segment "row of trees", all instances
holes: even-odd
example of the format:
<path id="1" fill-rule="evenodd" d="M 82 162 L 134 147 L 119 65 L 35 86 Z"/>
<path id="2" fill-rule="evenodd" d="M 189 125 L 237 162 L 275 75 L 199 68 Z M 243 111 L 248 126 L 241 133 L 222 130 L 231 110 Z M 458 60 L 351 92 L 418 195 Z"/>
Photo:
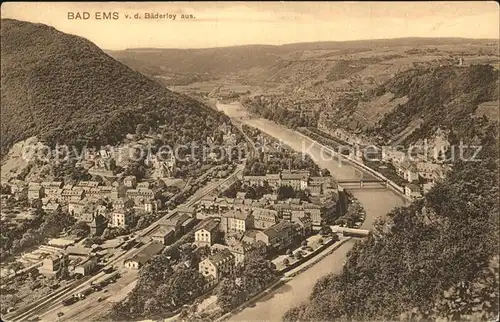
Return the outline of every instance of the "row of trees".
<path id="1" fill-rule="evenodd" d="M 245 261 L 236 268 L 234 276 L 230 276 L 222 279 L 215 292 L 217 296 L 217 303 L 224 312 L 229 312 L 252 296 L 263 290 L 276 280 L 278 274 L 274 266 L 270 261 L 265 259 L 263 254 L 257 253 L 252 255 L 246 256 Z"/>
<path id="2" fill-rule="evenodd" d="M 262 117 L 294 129 L 298 127 L 307 127 L 311 126 L 315 127 L 318 121 L 318 117 L 316 113 L 313 116 L 308 113 L 302 115 L 300 111 L 291 111 L 284 108 L 280 107 L 275 104 L 271 105 L 265 105 L 257 99 L 253 99 L 248 97 L 243 102 L 250 112 L 258 115 Z"/>
<path id="3" fill-rule="evenodd" d="M 270 173 L 278 173 L 283 170 L 291 167 L 291 170 L 309 170 L 312 175 L 318 175 L 320 169 L 308 155 L 287 151 L 280 152 L 273 152 L 272 154 L 273 158 L 270 160 L 263 157 L 248 160 L 244 171 L 244 175 L 255 176 L 261 176 Z"/>
<path id="4" fill-rule="evenodd" d="M 61 211 L 46 214 L 40 209 L 35 212 L 33 219 L 29 219 L 19 224 L 8 221 L 2 222 L 2 228 L 0 232 L 0 244 L 2 261 L 13 255 L 16 255 L 34 246 L 41 244 L 47 239 L 57 237 L 62 231 L 71 227 L 75 224 L 74 218 Z"/>

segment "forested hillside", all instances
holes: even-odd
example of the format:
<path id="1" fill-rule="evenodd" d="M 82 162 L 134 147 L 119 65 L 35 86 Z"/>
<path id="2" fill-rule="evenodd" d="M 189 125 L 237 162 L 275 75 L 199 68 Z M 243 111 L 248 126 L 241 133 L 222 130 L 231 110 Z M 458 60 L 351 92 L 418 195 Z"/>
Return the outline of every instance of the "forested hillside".
<path id="1" fill-rule="evenodd" d="M 203 140 L 215 130 L 220 121 L 226 117 L 210 109 L 202 107 L 197 101 L 171 92 L 146 77 L 113 59 L 92 43 L 84 38 L 62 33 L 49 26 L 8 19 L 2 19 L 1 26 L 1 150 L 3 156 L 14 143 L 32 136 L 37 136 L 48 143 L 74 143 L 78 141 L 84 141 L 91 145 L 113 144 L 121 140 L 126 134 L 135 132 L 136 126 L 141 123 L 154 128 L 161 124 L 167 125 L 165 131 L 176 141 L 185 143 L 194 140 Z"/>
<path id="2" fill-rule="evenodd" d="M 325 277 L 316 283 L 310 302 L 288 311 L 284 317 L 286 321 L 350 320 L 361 321 L 390 320 L 493 321 L 498 314 L 498 293 L 499 182 L 498 121 L 487 117 L 473 117 L 479 103 L 498 99 L 498 72 L 487 66 L 473 66 L 466 68 L 445 67 L 429 70 L 411 70 L 396 76 L 382 87 L 374 96 L 390 91 L 398 96 L 407 95 L 408 102 L 399 106 L 385 117 L 371 132 L 386 140 L 403 129 L 414 119 L 423 118 L 423 126 L 406 139 L 407 144 L 432 134 L 439 126 L 452 130 L 451 144 L 460 142 L 482 146 L 476 161 L 455 160 L 451 171 L 446 180 L 436 185 L 424 198 L 407 207 L 394 210 L 386 219 L 377 223 L 370 237 L 356 245 L 350 253 L 341 275 Z M 466 152 L 464 157 L 470 157 L 475 150 Z"/>
<path id="3" fill-rule="evenodd" d="M 407 143 L 414 142 L 421 138 L 427 138 L 434 134 L 438 127 L 453 130 L 458 137 L 472 138 L 478 134 L 473 132 L 485 129 L 481 125 L 482 119 L 472 119 L 479 104 L 484 102 L 497 101 L 499 97 L 499 72 L 489 65 L 473 65 L 466 68 L 449 66 L 427 69 L 414 69 L 398 74 L 378 89 L 376 94 L 380 96 L 388 92 L 395 94 L 394 99 L 401 97 L 408 97 L 407 103 L 397 105 L 395 109 L 389 113 L 373 128 L 368 133 L 373 134 L 379 134 L 384 142 L 404 130 L 413 121 L 420 119 L 424 120 L 422 126 L 406 138 Z M 475 126 L 470 126 L 473 121 Z"/>

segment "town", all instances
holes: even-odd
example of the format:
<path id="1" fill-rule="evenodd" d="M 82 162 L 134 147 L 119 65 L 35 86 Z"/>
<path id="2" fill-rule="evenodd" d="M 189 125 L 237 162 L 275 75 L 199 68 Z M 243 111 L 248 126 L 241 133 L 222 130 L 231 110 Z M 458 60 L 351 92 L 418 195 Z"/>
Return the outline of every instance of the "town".
<path id="1" fill-rule="evenodd" d="M 156 155 L 146 155 L 141 162 L 146 170 L 138 176 L 116 173 L 117 157 L 107 150 L 100 150 L 86 157 L 91 160 L 88 172 L 99 181 L 85 180 L 72 182 L 54 181 L 28 182 L 14 178 L 2 185 L 2 221 L 8 225 L 28 225 L 35 220 L 57 220 L 59 226 L 50 234 L 36 238 L 24 234 L 23 239 L 10 241 L 13 256 L 3 267 L 6 290 L 17 288 L 19 293 L 30 292 L 29 297 L 11 296 L 12 301 L 4 313 L 25 315 L 14 308 L 42 299 L 74 280 L 93 284 L 78 292 L 71 289 L 62 293 L 71 295 L 58 304 L 62 307 L 68 306 L 94 292 L 101 291 L 110 283 L 137 278 L 137 272 L 156 256 L 178 245 L 190 244 L 197 249 L 207 249 L 198 264 L 198 271 L 205 279 L 204 291 L 213 290 L 223 278 L 230 277 L 235 269 L 245 263 L 246 258 L 257 255 L 270 260 L 277 275 L 289 270 L 339 239 L 330 227 L 334 225 L 356 228 L 362 221 L 362 208 L 354 214 L 347 214 L 347 204 L 352 201 L 326 169 L 320 170 L 309 157 L 293 151 L 265 134 L 246 126 L 241 129 L 253 151 L 253 158 L 239 160 L 239 165 L 233 162 L 209 182 L 212 167 L 203 175 L 188 180 L 192 184 L 208 184 L 200 190 L 181 188 L 177 160 L 171 155 L 161 159 Z M 228 126 L 221 127 L 224 145 L 240 144 Z M 217 164 L 214 168 L 218 169 L 225 165 Z M 100 276 L 105 270 L 110 274 Z M 25 250 L 21 257 L 18 250 Z M 22 276 L 31 276 L 26 281 Z"/>

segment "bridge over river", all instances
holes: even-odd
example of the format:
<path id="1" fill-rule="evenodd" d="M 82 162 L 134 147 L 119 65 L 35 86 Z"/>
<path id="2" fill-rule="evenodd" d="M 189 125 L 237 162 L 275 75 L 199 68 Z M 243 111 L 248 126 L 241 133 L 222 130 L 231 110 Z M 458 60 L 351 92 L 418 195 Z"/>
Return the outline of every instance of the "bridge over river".
<path id="1" fill-rule="evenodd" d="M 346 188 L 350 185 L 359 187 L 361 179 L 364 179 L 364 186 L 377 186 L 377 188 L 371 189 L 364 188 L 352 190 L 353 195 L 358 199 L 366 211 L 366 218 L 360 229 L 370 230 L 376 217 L 384 216 L 394 208 L 405 204 L 405 199 L 379 182 L 367 182 L 374 178 L 371 174 L 348 163 L 344 160 L 340 160 L 326 150 L 322 146 L 292 130 L 288 129 L 268 120 L 256 117 L 250 117 L 246 111 L 239 103 L 229 104 L 222 104 L 218 103 L 217 108 L 231 117 L 256 128 L 281 141 L 295 150 L 307 153 L 322 168 L 327 168 L 334 177 L 340 182 L 344 182 Z M 330 273 L 340 273 L 347 253 L 353 246 L 356 241 L 350 240 L 334 252 L 327 256 L 310 268 L 256 302 L 254 306 L 248 307 L 231 317 L 230 321 L 280 321 L 283 314 L 289 309 L 308 299 L 316 280 Z"/>

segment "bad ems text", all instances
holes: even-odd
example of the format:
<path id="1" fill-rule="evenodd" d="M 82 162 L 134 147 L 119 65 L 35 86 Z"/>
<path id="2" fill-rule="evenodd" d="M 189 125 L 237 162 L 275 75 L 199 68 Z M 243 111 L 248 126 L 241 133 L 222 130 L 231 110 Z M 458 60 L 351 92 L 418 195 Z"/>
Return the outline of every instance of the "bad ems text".
<path id="1" fill-rule="evenodd" d="M 116 20 L 120 19 L 120 14 L 117 12 L 68 12 L 67 15 L 67 19 L 70 20 L 87 20 L 91 19 L 100 20 Z"/>

